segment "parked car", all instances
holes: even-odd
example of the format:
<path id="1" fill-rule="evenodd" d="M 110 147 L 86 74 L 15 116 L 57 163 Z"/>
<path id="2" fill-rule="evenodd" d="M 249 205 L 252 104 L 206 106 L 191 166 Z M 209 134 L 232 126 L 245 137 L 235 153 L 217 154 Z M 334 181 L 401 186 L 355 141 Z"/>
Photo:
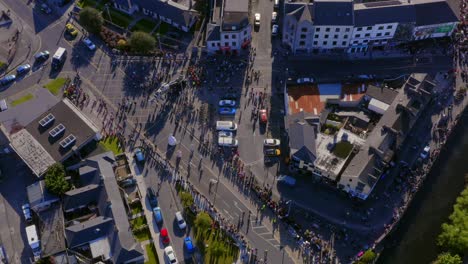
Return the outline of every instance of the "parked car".
<path id="1" fill-rule="evenodd" d="M 160 207 L 156 207 L 154 208 L 153 209 L 153 214 L 155 218 L 157 224 L 161 224 L 163 221 L 161 208 Z"/>
<path id="2" fill-rule="evenodd" d="M 260 111 L 259 109 L 260 122 L 263 123 L 267 123 L 268 119 L 267 113 L 266 109 L 261 109 Z"/>
<path id="3" fill-rule="evenodd" d="M 218 136 L 220 137 L 224 137 L 233 138 L 234 136 L 234 134 L 232 132 L 228 131 L 219 131 Z"/>
<path id="4" fill-rule="evenodd" d="M 266 149 L 265 151 L 265 155 L 268 156 L 275 157 L 280 156 L 281 152 L 280 149 L 277 149 L 273 148 L 275 149 Z"/>
<path id="5" fill-rule="evenodd" d="M 72 24 L 68 23 L 67 23 L 65 27 L 66 28 L 66 32 L 72 36 L 75 37 L 78 35 L 78 32 Z"/>
<path id="6" fill-rule="evenodd" d="M 255 22 L 254 20 L 254 26 L 258 27 L 260 26 L 261 14 L 259 13 L 255 13 L 254 17 L 255 19 L 254 18 Z"/>
<path id="7" fill-rule="evenodd" d="M 427 147 L 426 145 L 420 155 L 421 158 L 424 159 L 428 158 L 430 153 L 430 147 L 428 144 Z"/>
<path id="8" fill-rule="evenodd" d="M 277 180 L 278 183 L 282 183 L 288 185 L 288 186 L 293 187 L 296 185 L 296 179 L 290 176 L 284 175 L 280 175 Z"/>
<path id="9" fill-rule="evenodd" d="M 90 38 L 85 38 L 84 40 L 83 38 L 83 43 L 86 45 L 89 50 L 94 51 L 96 48 L 95 44 L 93 44 L 91 40 L 88 39 Z"/>
<path id="10" fill-rule="evenodd" d="M 236 110 L 235 108 L 231 108 L 223 107 L 219 109 L 219 114 L 222 115 L 234 115 L 236 114 Z"/>
<path id="11" fill-rule="evenodd" d="M 145 161 L 145 157 L 143 149 L 141 147 L 137 147 L 134 152 L 135 160 L 136 158 L 137 162 L 143 163 Z"/>
<path id="12" fill-rule="evenodd" d="M 47 14 L 51 14 L 52 12 L 51 8 L 45 3 L 42 3 L 40 7 L 40 9 L 43 13 Z"/>
<path id="13" fill-rule="evenodd" d="M 32 218 L 30 206 L 27 202 L 26 204 L 22 205 L 22 211 L 26 222 L 28 222 L 28 223 L 32 221 Z"/>
<path id="14" fill-rule="evenodd" d="M 219 106 L 222 107 L 226 106 L 229 107 L 234 107 L 236 105 L 236 101 L 232 100 L 220 100 L 219 102 Z"/>
<path id="15" fill-rule="evenodd" d="M 34 55 L 35 61 L 40 62 L 40 61 L 44 61 L 48 59 L 50 55 L 49 51 L 46 50 L 38 53 L 37 53 Z"/>
<path id="16" fill-rule="evenodd" d="M 16 80 L 16 76 L 11 74 L 12 75 L 8 75 L 0 79 L 0 85 L 4 85 L 3 86 L 8 84 Z"/>
<path id="17" fill-rule="evenodd" d="M 279 31 L 279 26 L 276 24 L 275 23 L 272 27 L 272 35 L 273 37 L 278 35 Z"/>
<path id="18" fill-rule="evenodd" d="M 265 139 L 264 142 L 264 146 L 269 147 L 275 147 L 280 146 L 280 140 L 276 139 Z"/>
<path id="19" fill-rule="evenodd" d="M 120 186 L 124 188 L 129 187 L 136 185 L 136 179 L 132 178 L 128 178 L 120 182 Z"/>
<path id="20" fill-rule="evenodd" d="M 192 241 L 190 237 L 189 236 L 184 239 L 184 244 L 186 248 L 188 253 L 190 254 L 194 252 L 194 246 Z"/>
<path id="21" fill-rule="evenodd" d="M 31 65 L 29 64 L 25 64 L 20 66 L 17 68 L 17 75 L 21 75 L 26 73 L 29 72 L 30 68 L 31 70 Z"/>
<path id="22" fill-rule="evenodd" d="M 278 13 L 276 12 L 272 12 L 272 18 L 271 22 L 273 23 L 277 23 L 277 17 Z"/>
<path id="23" fill-rule="evenodd" d="M 298 84 L 311 83 L 315 82 L 314 81 L 314 78 L 310 77 L 304 77 L 302 78 L 298 78 L 297 81 Z"/>
<path id="24" fill-rule="evenodd" d="M 151 208 L 154 208 L 158 206 L 158 201 L 155 193 L 152 187 L 148 187 L 147 190 L 147 197 L 150 204 Z"/>
<path id="25" fill-rule="evenodd" d="M 177 264 L 178 262 L 174 251 L 172 247 L 170 246 L 169 246 L 164 249 L 165 254 L 169 261 L 169 263 L 173 264 Z"/>
<path id="26" fill-rule="evenodd" d="M 186 224 L 185 220 L 184 220 L 181 212 L 179 211 L 175 213 L 175 217 L 179 228 L 181 229 L 185 229 L 186 228 Z"/>
<path id="27" fill-rule="evenodd" d="M 168 230 L 166 228 L 162 228 L 160 232 L 160 236 L 162 241 L 164 245 L 168 245 L 170 242 L 169 233 L 168 235 Z"/>

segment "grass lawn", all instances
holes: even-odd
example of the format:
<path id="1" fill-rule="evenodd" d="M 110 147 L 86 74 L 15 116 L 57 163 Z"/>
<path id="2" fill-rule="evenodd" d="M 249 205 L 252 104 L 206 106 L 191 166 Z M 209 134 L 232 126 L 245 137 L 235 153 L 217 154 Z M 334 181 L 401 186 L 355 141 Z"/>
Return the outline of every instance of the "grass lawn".
<path id="1" fill-rule="evenodd" d="M 333 154 L 338 157 L 343 159 L 347 157 L 351 151 L 353 147 L 354 146 L 350 143 L 346 141 L 339 141 L 335 146 L 333 150 Z"/>
<path id="2" fill-rule="evenodd" d="M 133 19 L 132 17 L 122 12 L 117 11 L 113 9 L 109 9 L 110 16 L 110 19 L 107 11 L 103 12 L 103 16 L 106 20 L 110 21 L 115 24 L 123 28 L 127 28 L 130 23 Z"/>
<path id="3" fill-rule="evenodd" d="M 131 30 L 132 32 L 141 31 L 143 32 L 150 33 L 152 29 L 156 26 L 156 22 L 153 21 L 148 19 L 142 19 L 136 23 L 135 26 L 133 26 Z"/>
<path id="4" fill-rule="evenodd" d="M 123 152 L 122 148 L 119 147 L 117 137 L 108 137 L 103 140 L 101 140 L 99 144 L 105 149 L 108 151 L 112 151 L 114 154 L 115 155 L 121 154 Z"/>
<path id="5" fill-rule="evenodd" d="M 6 63 L 2 61 L 0 61 L 0 69 L 6 66 Z"/>
<path id="6" fill-rule="evenodd" d="M 130 220 L 130 222 L 132 229 L 137 228 L 143 225 L 146 225 L 147 223 L 145 216 L 141 216 L 141 217 L 136 218 L 132 220 Z"/>
<path id="7" fill-rule="evenodd" d="M 146 252 L 148 257 L 148 261 L 145 262 L 145 264 L 159 264 L 159 261 L 155 247 L 153 243 L 152 243 L 145 245 Z"/>
<path id="8" fill-rule="evenodd" d="M 151 238 L 151 234 L 149 230 L 149 229 L 146 228 L 146 229 L 136 232 L 133 233 L 137 240 L 140 242 L 144 241 L 152 239 Z"/>
<path id="9" fill-rule="evenodd" d="M 12 102 L 12 106 L 16 106 L 28 101 L 34 98 L 35 97 L 31 94 L 29 93 L 17 99 Z"/>
<path id="10" fill-rule="evenodd" d="M 58 95 L 61 89 L 68 80 L 66 79 L 68 78 L 57 78 L 44 85 L 43 87 L 49 90 L 52 94 L 57 95 Z"/>

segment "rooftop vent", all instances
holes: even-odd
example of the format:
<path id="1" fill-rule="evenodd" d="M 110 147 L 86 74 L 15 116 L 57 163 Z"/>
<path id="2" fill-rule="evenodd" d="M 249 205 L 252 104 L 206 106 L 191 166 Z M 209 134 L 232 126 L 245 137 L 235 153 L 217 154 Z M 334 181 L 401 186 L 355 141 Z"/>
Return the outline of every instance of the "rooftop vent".
<path id="1" fill-rule="evenodd" d="M 55 118 L 53 114 L 49 113 L 49 114 L 40 120 L 39 123 L 42 127 L 45 127 L 55 120 Z"/>
<path id="2" fill-rule="evenodd" d="M 65 130 L 65 126 L 61 123 L 55 127 L 50 131 L 49 130 L 49 135 L 54 138 L 60 134 Z"/>
<path id="3" fill-rule="evenodd" d="M 76 141 L 76 137 L 72 134 L 71 134 L 68 136 L 60 142 L 60 146 L 65 149 L 66 148 L 72 144 Z"/>

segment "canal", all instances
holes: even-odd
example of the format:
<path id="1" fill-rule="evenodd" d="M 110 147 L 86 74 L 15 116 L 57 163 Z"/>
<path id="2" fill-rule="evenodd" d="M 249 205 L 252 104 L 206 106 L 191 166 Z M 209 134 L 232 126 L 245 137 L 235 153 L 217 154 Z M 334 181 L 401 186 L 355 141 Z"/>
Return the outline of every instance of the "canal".
<path id="1" fill-rule="evenodd" d="M 387 247 L 383 252 L 378 262 L 380 264 L 408 263 L 415 264 L 426 264 L 435 259 L 439 251 L 436 245 L 436 240 L 439 233 L 441 224 L 447 220 L 452 211 L 452 208 L 456 198 L 463 189 L 464 185 L 464 178 L 468 171 L 468 161 L 466 157 L 468 150 L 468 115 L 466 109 L 464 116 L 449 140 L 441 156 L 413 201 L 399 226 L 387 241 Z"/>

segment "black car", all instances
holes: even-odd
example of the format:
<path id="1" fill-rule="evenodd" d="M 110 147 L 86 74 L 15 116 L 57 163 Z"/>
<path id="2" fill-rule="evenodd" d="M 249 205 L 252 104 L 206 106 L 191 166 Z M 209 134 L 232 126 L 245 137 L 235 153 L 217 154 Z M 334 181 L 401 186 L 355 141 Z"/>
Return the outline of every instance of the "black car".
<path id="1" fill-rule="evenodd" d="M 155 193 L 153 189 L 154 188 L 148 187 L 147 190 L 147 197 L 152 208 L 154 208 L 158 206 L 158 201 Z"/>

